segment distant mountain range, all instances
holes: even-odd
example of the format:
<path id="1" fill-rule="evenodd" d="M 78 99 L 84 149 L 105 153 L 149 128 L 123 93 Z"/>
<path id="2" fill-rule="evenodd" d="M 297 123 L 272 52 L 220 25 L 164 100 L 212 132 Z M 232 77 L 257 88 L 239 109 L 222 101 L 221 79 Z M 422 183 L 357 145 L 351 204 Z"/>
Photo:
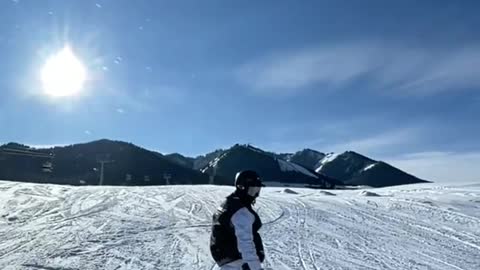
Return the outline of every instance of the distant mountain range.
<path id="1" fill-rule="evenodd" d="M 304 149 L 295 153 L 276 153 L 265 151 L 254 146 L 237 144 L 228 149 L 218 149 L 205 155 L 194 157 L 186 157 L 177 153 L 165 155 L 139 147 L 130 143 L 103 139 L 87 143 L 44 149 L 36 149 L 17 143 L 11 143 L 0 146 L 0 179 L 30 182 L 82 185 L 153 185 L 176 184 L 213 184 L 232 185 L 235 173 L 244 169 L 256 169 L 268 185 L 297 185 L 310 187 L 327 188 L 343 185 L 366 185 L 375 187 L 426 182 L 383 162 L 374 160 L 351 151 L 340 154 L 326 154 L 310 149 Z"/>
<path id="2" fill-rule="evenodd" d="M 427 182 L 400 170 L 384 162 L 376 161 L 352 151 L 348 151 L 338 155 L 333 153 L 328 154 L 321 160 L 320 160 L 315 169 L 316 172 L 338 179 L 346 185 L 363 185 L 375 187 L 380 187 Z"/>
<path id="3" fill-rule="evenodd" d="M 262 177 L 265 182 L 276 183 L 281 183 L 298 184 L 315 187 L 332 187 L 343 183 L 327 176 L 308 169 L 300 165 L 281 158 L 277 155 L 270 153 L 249 145 L 240 145 L 238 144 L 225 151 L 214 159 L 209 162 L 205 167 L 201 168 L 201 171 L 210 175 L 219 175 L 223 176 L 227 179 L 233 179 L 235 175 L 239 170 L 252 169 L 258 172 Z"/>

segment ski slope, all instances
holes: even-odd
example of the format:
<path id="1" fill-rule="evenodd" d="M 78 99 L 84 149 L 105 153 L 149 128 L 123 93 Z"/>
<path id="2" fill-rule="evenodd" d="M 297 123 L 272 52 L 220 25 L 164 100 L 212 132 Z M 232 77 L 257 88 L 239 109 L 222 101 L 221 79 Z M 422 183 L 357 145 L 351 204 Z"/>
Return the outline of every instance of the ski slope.
<path id="1" fill-rule="evenodd" d="M 96 269 L 118 270 L 133 269 L 215 269 L 208 249 L 211 215 L 223 198 L 232 191 L 232 187 L 206 186 L 124 187 L 74 187 L 6 182 L 0 180 L 0 269 L 45 269 L 49 270 Z M 310 270 L 329 269 L 480 269 L 480 185 L 460 186 L 441 186 L 434 183 L 368 190 L 333 190 L 327 191 L 296 188 L 265 188 L 256 206 L 264 224 L 262 231 L 266 252 L 266 267 L 273 270 L 292 269 Z"/>

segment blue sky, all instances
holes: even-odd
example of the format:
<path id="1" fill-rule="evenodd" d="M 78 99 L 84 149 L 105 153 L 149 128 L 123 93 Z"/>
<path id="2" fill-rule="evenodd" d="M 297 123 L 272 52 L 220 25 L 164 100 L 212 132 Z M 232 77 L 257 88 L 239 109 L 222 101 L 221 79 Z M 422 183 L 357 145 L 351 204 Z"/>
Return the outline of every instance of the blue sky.
<path id="1" fill-rule="evenodd" d="M 324 152 L 354 150 L 376 159 L 382 159 L 421 177 L 436 180 L 480 180 L 480 126 L 477 119 L 480 114 L 480 18 L 478 1 L 338 1 L 71 1 L 33 1 L 19 0 L 0 2 L 0 90 L 2 94 L 0 101 L 0 142 L 15 141 L 32 145 L 70 144 L 104 138 L 123 140 L 165 153 L 178 152 L 192 156 L 237 143 L 251 143 L 267 150 L 282 152 L 311 148 Z M 55 99 L 45 95 L 39 80 L 39 73 L 48 56 L 61 49 L 67 42 L 86 67 L 88 80 L 80 95 Z"/>

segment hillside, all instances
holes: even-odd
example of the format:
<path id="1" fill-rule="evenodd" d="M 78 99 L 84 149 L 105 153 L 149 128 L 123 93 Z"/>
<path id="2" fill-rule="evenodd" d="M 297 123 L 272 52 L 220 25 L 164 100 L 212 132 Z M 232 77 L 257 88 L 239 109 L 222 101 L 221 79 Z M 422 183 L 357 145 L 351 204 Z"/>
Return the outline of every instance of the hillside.
<path id="1" fill-rule="evenodd" d="M 316 172 L 338 179 L 347 185 L 355 185 L 377 187 L 382 187 L 406 184 L 423 183 L 428 182 L 400 170 L 384 162 L 374 160 L 352 151 L 348 151 L 341 154 L 335 154 L 331 153 L 324 157 L 320 162 Z"/>
<path id="2" fill-rule="evenodd" d="M 205 184 L 209 181 L 208 176 L 198 171 L 187 168 L 169 160 L 159 153 L 147 150 L 129 143 L 104 139 L 87 143 L 71 145 L 63 147 L 56 147 L 49 149 L 32 149 L 24 147 L 22 151 L 29 153 L 15 155 L 3 153 L 0 163 L 0 179 L 9 179 L 19 181 L 31 181 L 43 183 L 52 183 L 78 185 L 84 184 L 93 185 L 100 185 L 101 162 L 104 162 L 104 185 L 143 185 L 176 184 Z M 46 172 L 43 169 L 46 163 L 50 163 L 50 170 Z M 2 146 L 3 149 L 12 148 L 12 144 Z M 47 155 L 42 157 L 41 153 Z"/>

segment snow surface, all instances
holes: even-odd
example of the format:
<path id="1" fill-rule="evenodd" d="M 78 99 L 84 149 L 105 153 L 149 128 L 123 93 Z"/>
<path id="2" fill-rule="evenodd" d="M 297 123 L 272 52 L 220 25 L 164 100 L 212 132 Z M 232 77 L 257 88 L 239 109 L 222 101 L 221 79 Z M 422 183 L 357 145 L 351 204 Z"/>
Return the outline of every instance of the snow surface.
<path id="1" fill-rule="evenodd" d="M 232 191 L 232 187 L 211 186 L 111 187 L 75 187 L 7 182 L 0 181 L 0 269 L 53 269 L 57 270 L 86 269 L 189 269 L 215 269 L 209 253 L 209 239 L 211 216 L 226 195 Z M 381 197 L 364 197 L 356 190 L 334 190 L 336 196 L 325 196 L 319 189 L 290 188 L 299 194 L 282 193 L 283 188 L 264 188 L 255 206 L 264 223 L 261 231 L 266 249 L 266 267 L 277 270 L 298 269 L 316 270 L 321 269 L 480 269 L 480 185 L 460 186 L 442 186 L 434 184 L 421 184 L 373 190 Z"/>
<path id="2" fill-rule="evenodd" d="M 329 153 L 321 160 L 320 161 L 317 169 L 315 170 L 317 173 L 321 171 L 322 167 L 326 164 L 336 159 L 340 154 L 341 153 Z"/>
<path id="3" fill-rule="evenodd" d="M 283 193 L 294 194 L 299 194 L 297 192 L 291 189 L 287 189 L 289 188 L 285 189 L 281 192 Z"/>
<path id="4" fill-rule="evenodd" d="M 374 192 L 364 190 L 360 192 L 359 195 L 369 197 L 375 197 L 382 196 Z"/>
<path id="5" fill-rule="evenodd" d="M 218 163 L 227 156 L 229 152 L 226 152 L 220 155 L 220 156 L 215 158 L 214 160 L 210 161 L 206 167 L 200 170 L 204 173 L 207 172 L 209 168 L 213 168 L 217 167 Z"/>
<path id="6" fill-rule="evenodd" d="M 322 191 L 319 192 L 319 194 L 329 196 L 336 196 L 336 194 L 331 192 L 322 190 Z"/>
<path id="7" fill-rule="evenodd" d="M 303 167 L 299 165 L 289 162 L 279 159 L 277 159 L 279 165 L 281 170 L 285 172 L 286 171 L 295 171 L 309 176 L 314 178 L 318 178 L 317 176 L 309 171 Z"/>
<path id="8" fill-rule="evenodd" d="M 369 165 L 364 168 L 363 171 L 366 171 L 372 168 L 376 165 L 377 165 L 377 163 L 373 163 Z"/>

